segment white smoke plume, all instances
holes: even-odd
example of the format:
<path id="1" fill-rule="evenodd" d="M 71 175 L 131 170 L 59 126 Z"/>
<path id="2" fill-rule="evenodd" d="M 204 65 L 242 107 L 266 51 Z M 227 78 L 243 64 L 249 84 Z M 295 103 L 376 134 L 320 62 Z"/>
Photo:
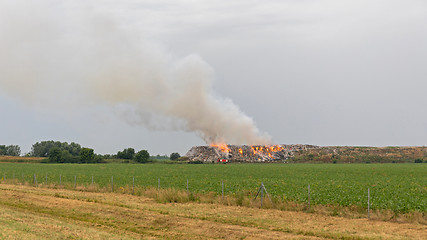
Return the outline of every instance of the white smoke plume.
<path id="1" fill-rule="evenodd" d="M 57 1 L 41 0 L 37 1 L 3 0 L 0 4 L 0 90 L 35 105 L 50 106 L 67 102 L 93 103 L 107 105 L 114 107 L 121 106 L 124 111 L 121 116 L 130 123 L 140 125 L 153 129 L 170 129 L 196 132 L 208 143 L 259 144 L 267 144 L 271 141 L 268 135 L 260 133 L 252 119 L 246 115 L 229 99 L 216 96 L 212 88 L 214 76 L 212 68 L 197 55 L 193 54 L 179 60 L 159 45 L 142 37 L 140 33 L 117 23 L 97 6 L 103 3 L 89 4 L 85 1 Z"/>

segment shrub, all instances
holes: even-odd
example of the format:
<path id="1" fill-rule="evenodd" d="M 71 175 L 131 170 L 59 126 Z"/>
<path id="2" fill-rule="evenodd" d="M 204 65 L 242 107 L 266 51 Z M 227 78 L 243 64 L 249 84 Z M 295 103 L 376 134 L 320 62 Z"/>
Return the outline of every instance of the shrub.
<path id="1" fill-rule="evenodd" d="M 89 148 L 82 148 L 79 155 L 80 155 L 80 161 L 84 163 L 93 163 L 95 158 L 94 150 Z"/>
<path id="2" fill-rule="evenodd" d="M 195 160 L 197 161 L 193 161 L 187 162 L 190 164 L 203 164 L 203 161 L 199 160 Z"/>
<path id="3" fill-rule="evenodd" d="M 61 151 L 65 150 L 69 152 L 71 155 L 75 156 L 79 156 L 80 151 L 82 147 L 78 144 L 73 142 L 70 144 L 66 143 L 68 142 L 50 141 L 41 141 L 43 142 L 38 142 L 32 145 L 32 149 L 30 155 L 36 157 L 49 157 L 49 153 L 51 149 L 55 148 L 59 148 Z"/>
<path id="4" fill-rule="evenodd" d="M 175 152 L 176 153 L 171 153 L 170 156 L 171 161 L 172 160 L 176 160 L 180 158 L 181 157 L 179 153 Z"/>
<path id="5" fill-rule="evenodd" d="M 133 159 L 135 155 L 135 150 L 132 148 L 127 148 L 120 152 L 120 150 L 117 154 L 117 158 L 124 159 Z"/>
<path id="6" fill-rule="evenodd" d="M 135 160 L 140 163 L 147 163 L 150 156 L 147 150 L 142 150 L 138 152 L 135 156 Z"/>
<path id="7" fill-rule="evenodd" d="M 69 151 L 65 150 L 60 150 L 62 149 L 58 147 L 54 147 L 50 149 L 48 155 L 48 162 L 53 163 L 75 163 L 79 162 L 80 158 L 76 156 L 73 156 Z"/>
<path id="8" fill-rule="evenodd" d="M 181 156 L 183 157 L 180 157 L 177 161 L 185 162 L 189 161 L 189 158 L 185 156 Z"/>
<path id="9" fill-rule="evenodd" d="M 61 152 L 60 148 L 56 147 L 49 149 L 48 157 L 50 162 L 58 163 L 61 162 Z"/>

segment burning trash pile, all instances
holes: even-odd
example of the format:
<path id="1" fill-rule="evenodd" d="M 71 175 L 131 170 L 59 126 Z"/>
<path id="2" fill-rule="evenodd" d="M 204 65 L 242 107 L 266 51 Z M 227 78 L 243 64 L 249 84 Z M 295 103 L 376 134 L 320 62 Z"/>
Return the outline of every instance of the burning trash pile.
<path id="1" fill-rule="evenodd" d="M 319 146 L 298 144 L 284 145 L 238 145 L 216 144 L 212 144 L 209 146 L 197 146 L 193 147 L 187 152 L 186 157 L 188 157 L 190 162 L 194 162 L 199 161 L 204 163 L 227 162 L 277 162 L 284 161 L 293 156 L 296 151 L 304 151 L 308 149 L 318 148 Z"/>

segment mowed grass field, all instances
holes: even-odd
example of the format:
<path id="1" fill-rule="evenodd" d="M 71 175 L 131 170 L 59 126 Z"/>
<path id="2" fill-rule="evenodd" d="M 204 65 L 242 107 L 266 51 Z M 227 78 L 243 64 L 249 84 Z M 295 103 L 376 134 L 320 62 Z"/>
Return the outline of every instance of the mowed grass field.
<path id="1" fill-rule="evenodd" d="M 311 213 L 242 207 L 217 204 L 207 204 L 191 202 L 183 203 L 160 203 L 149 197 L 126 194 L 87 192 L 64 189 L 45 188 L 20 185 L 0 184 L 0 239 L 427 239 L 426 225 L 377 221 L 364 218 L 354 219 Z"/>
<path id="2" fill-rule="evenodd" d="M 312 206 L 319 205 L 329 205 L 367 209 L 368 187 L 370 191 L 370 207 L 374 210 L 386 209 L 398 213 L 419 212 L 425 215 L 427 207 L 427 164 L 225 164 L 205 164 L 201 165 L 181 164 L 32 164 L 0 163 L 0 175 L 2 182 L 33 183 L 35 174 L 39 187 L 44 185 L 58 187 L 61 179 L 61 187 L 68 188 L 74 188 L 74 180 L 77 186 L 91 187 L 92 183 L 92 177 L 96 186 L 104 191 L 129 192 L 135 178 L 135 185 L 137 189 L 143 188 L 158 187 L 160 178 L 160 188 L 167 189 L 171 188 L 186 191 L 188 179 L 190 193 L 221 195 L 223 181 L 225 195 L 254 197 L 262 182 L 274 201 L 288 201 L 304 204 L 308 203 L 308 185 L 310 185 L 310 202 Z"/>

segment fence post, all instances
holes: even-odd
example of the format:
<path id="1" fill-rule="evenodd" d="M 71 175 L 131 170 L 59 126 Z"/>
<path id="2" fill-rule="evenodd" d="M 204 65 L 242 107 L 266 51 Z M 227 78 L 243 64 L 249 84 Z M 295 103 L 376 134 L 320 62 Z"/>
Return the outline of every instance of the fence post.
<path id="1" fill-rule="evenodd" d="M 187 177 L 187 194 L 189 194 L 189 181 Z"/>
<path id="2" fill-rule="evenodd" d="M 370 190 L 368 187 L 368 219 L 370 219 Z"/>
<path id="3" fill-rule="evenodd" d="M 266 194 L 272 204 L 273 204 L 273 203 L 269 194 L 268 193 L 268 192 L 263 183 L 262 181 L 260 188 L 259 188 L 257 193 L 254 199 L 255 201 L 256 199 L 260 194 L 261 200 L 261 207 L 262 209 L 263 205 L 264 192 L 264 190 Z"/>
<path id="4" fill-rule="evenodd" d="M 261 209 L 263 206 L 263 198 L 264 186 L 262 182 L 261 187 Z"/>
<path id="5" fill-rule="evenodd" d="M 33 181 L 35 186 L 37 186 L 37 181 L 35 173 L 33 176 L 34 176 L 34 181 Z"/>
<path id="6" fill-rule="evenodd" d="M 222 201 L 224 201 L 224 182 L 222 179 Z"/>
<path id="7" fill-rule="evenodd" d="M 135 179 L 133 175 L 132 188 L 132 195 L 134 195 L 134 191 Z"/>
<path id="8" fill-rule="evenodd" d="M 158 178 L 158 190 L 160 190 L 160 178 Z"/>
<path id="9" fill-rule="evenodd" d="M 113 179 L 113 175 L 111 179 L 112 188 L 112 192 L 114 192 L 114 186 Z"/>

